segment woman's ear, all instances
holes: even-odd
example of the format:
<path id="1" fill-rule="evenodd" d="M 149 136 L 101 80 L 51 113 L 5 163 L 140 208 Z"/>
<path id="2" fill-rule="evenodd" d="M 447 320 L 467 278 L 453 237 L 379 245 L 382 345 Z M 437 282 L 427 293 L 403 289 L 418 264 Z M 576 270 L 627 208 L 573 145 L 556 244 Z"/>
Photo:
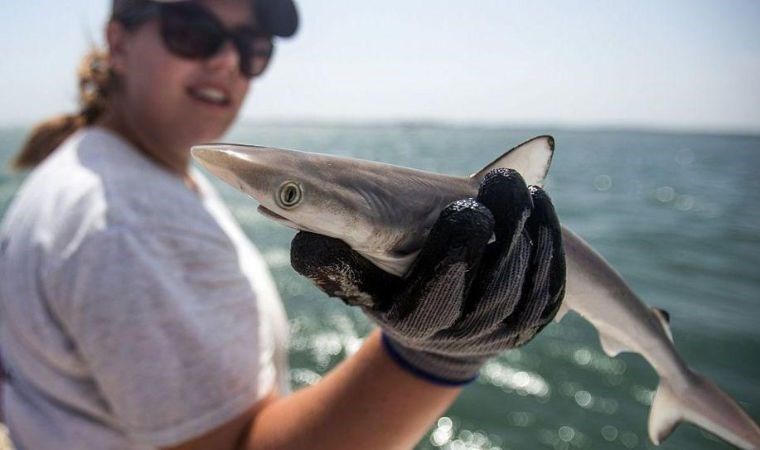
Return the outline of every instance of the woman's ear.
<path id="1" fill-rule="evenodd" d="M 109 66 L 116 74 L 123 74 L 126 68 L 127 36 L 127 31 L 123 25 L 116 21 L 112 20 L 107 23 L 105 32 L 108 50 L 108 60 Z"/>

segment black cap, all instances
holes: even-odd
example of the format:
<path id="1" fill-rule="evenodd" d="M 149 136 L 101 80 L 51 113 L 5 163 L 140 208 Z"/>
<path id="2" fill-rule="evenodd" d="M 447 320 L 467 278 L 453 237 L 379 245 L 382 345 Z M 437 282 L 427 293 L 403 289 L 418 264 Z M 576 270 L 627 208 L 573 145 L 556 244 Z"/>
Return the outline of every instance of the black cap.
<path id="1" fill-rule="evenodd" d="M 292 36 L 297 30 L 299 21 L 296 7 L 293 0 L 250 0 L 257 19 L 258 25 L 264 30 L 275 36 L 286 37 Z M 115 16 L 124 11 L 137 2 L 134 0 L 113 0 L 112 5 L 112 14 Z M 149 0 L 159 3 L 167 3 L 187 0 Z"/>
<path id="2" fill-rule="evenodd" d="M 296 31 L 299 23 L 297 11 L 293 0 L 252 0 L 253 7 L 260 26 L 273 35 L 284 37 L 292 36 Z"/>

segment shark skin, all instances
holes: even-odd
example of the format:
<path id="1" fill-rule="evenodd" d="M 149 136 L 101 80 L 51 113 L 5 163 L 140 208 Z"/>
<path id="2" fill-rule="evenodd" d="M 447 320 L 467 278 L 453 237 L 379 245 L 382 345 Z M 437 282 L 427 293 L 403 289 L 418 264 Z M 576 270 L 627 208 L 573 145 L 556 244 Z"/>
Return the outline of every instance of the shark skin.
<path id="1" fill-rule="evenodd" d="M 385 271 L 402 277 L 414 260 L 438 214 L 452 201 L 475 196 L 483 176 L 490 170 L 503 167 L 516 169 L 529 185 L 540 185 L 548 172 L 554 150 L 554 140 L 549 136 L 539 136 L 516 146 L 470 177 L 454 177 L 370 161 L 283 149 L 226 144 L 209 144 L 193 147 L 192 154 L 210 172 L 258 201 L 260 212 L 269 218 L 294 229 L 313 232 L 340 239 Z M 639 353 L 659 375 L 660 382 L 651 407 L 648 424 L 650 440 L 657 445 L 682 421 L 690 422 L 743 449 L 760 450 L 760 428 L 736 402 L 713 383 L 689 369 L 674 347 L 666 313 L 646 305 L 607 262 L 581 238 L 563 225 L 562 229 L 567 265 L 566 293 L 557 321 L 569 310 L 574 310 L 597 329 L 603 350 L 611 357 L 623 352 Z"/>

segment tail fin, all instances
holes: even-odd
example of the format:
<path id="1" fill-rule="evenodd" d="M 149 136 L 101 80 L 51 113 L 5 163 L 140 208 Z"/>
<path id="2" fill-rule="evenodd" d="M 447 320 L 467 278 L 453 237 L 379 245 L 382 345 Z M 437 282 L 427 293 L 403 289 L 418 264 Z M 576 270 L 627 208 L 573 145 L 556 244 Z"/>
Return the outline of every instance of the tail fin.
<path id="1" fill-rule="evenodd" d="M 551 136 L 543 135 L 531 139 L 509 150 L 479 171 L 471 175 L 470 178 L 476 181 L 477 186 L 483 178 L 489 171 L 499 168 L 508 168 L 515 169 L 523 178 L 527 185 L 542 185 L 550 166 L 554 150 L 554 140 Z"/>
<path id="2" fill-rule="evenodd" d="M 697 374 L 691 373 L 688 384 L 679 386 L 669 383 L 667 379 L 662 379 L 653 400 L 649 418 L 649 435 L 653 443 L 659 445 L 675 428 L 682 421 L 690 422 L 710 432 L 741 449 L 750 450 L 760 450 L 760 428 L 734 400 L 708 379 Z"/>

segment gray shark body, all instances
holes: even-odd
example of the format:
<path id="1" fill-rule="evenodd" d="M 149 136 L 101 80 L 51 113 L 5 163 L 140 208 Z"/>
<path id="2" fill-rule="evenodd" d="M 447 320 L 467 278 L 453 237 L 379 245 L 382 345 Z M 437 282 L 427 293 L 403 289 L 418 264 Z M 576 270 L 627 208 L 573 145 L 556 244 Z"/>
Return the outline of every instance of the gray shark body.
<path id="1" fill-rule="evenodd" d="M 193 147 L 193 154 L 209 171 L 257 200 L 260 212 L 284 225 L 341 239 L 379 267 L 402 277 L 413 261 L 441 210 L 452 201 L 475 196 L 483 176 L 492 169 L 503 167 L 516 169 L 528 184 L 540 185 L 549 169 L 554 149 L 554 140 L 548 136 L 540 136 L 517 146 L 469 177 L 454 177 L 369 161 L 311 153 L 261 147 L 217 144 Z M 649 436 L 657 445 L 682 421 L 691 422 L 744 449 L 760 449 L 760 428 L 733 400 L 710 381 L 690 370 L 675 350 L 667 321 L 667 314 L 660 310 L 647 307 L 608 263 L 575 233 L 563 226 L 563 236 L 567 265 L 567 283 L 565 299 L 557 321 L 569 310 L 575 310 L 598 330 L 603 349 L 610 357 L 622 352 L 635 352 L 644 357 L 659 375 L 660 381 L 649 416 Z"/>

